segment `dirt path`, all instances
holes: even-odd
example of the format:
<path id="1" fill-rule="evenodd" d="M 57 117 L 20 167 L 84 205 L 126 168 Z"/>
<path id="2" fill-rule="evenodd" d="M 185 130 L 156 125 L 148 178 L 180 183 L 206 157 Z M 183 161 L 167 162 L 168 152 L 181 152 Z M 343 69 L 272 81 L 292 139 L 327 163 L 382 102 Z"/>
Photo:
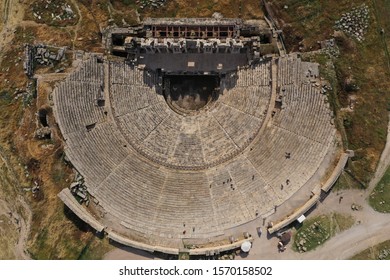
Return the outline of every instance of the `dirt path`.
<path id="1" fill-rule="evenodd" d="M 3 209 L 3 211 L 0 211 L 0 215 L 10 215 L 10 220 L 18 230 L 18 240 L 14 246 L 13 251 L 15 258 L 21 260 L 27 260 L 31 259 L 25 248 L 26 248 L 27 239 L 29 237 L 32 214 L 31 210 L 28 205 L 24 200 L 24 198 L 20 196 L 16 200 L 12 205 L 1 199 L 0 200 L 0 209 Z M 19 205 L 23 210 L 23 215 L 17 212 L 17 209 L 19 209 Z"/>
<path id="2" fill-rule="evenodd" d="M 9 10 L 10 0 L 6 0 L 4 1 L 3 10 L 3 23 L 6 24 L 8 20 Z"/>
<path id="3" fill-rule="evenodd" d="M 17 259 L 31 259 L 25 249 L 27 240 L 30 232 L 30 228 L 32 217 L 32 212 L 29 206 L 21 195 L 16 195 L 14 203 L 6 202 L 5 200 L 1 200 L 4 209 L 9 209 L 8 211 L 10 212 L 16 227 L 19 228 L 19 235 L 18 242 L 15 244 L 14 253 Z M 17 189 L 16 194 L 21 189 L 19 181 L 17 176 L 14 170 L 10 164 L 2 149 L 0 149 L 0 159 L 4 164 L 8 174 L 10 175 L 13 187 Z M 17 212 L 21 208 L 23 213 Z"/>
<path id="4" fill-rule="evenodd" d="M 3 9 L 2 13 L 3 23 L 2 29 L 0 31 L 0 64 L 2 60 L 2 55 L 6 47 L 12 46 L 12 41 L 14 37 L 14 32 L 17 26 L 22 22 L 24 15 L 24 9 L 22 5 L 19 0 L 3 0 Z"/>
<path id="5" fill-rule="evenodd" d="M 277 249 L 278 238 L 267 239 L 266 235 L 259 238 L 255 238 L 254 245 L 246 259 L 335 259 L 347 259 L 367 248 L 381 242 L 389 239 L 390 225 L 390 215 L 376 212 L 366 203 L 366 193 L 359 190 L 348 190 L 341 193 L 331 193 L 326 199 L 313 213 L 314 215 L 327 214 L 334 211 L 353 216 L 356 222 L 353 227 L 333 237 L 320 247 L 313 251 L 302 254 L 292 251 L 291 244 L 285 252 L 279 253 Z M 363 206 L 362 211 L 352 211 L 351 208 L 352 203 L 358 204 Z M 342 194 L 343 200 L 339 204 L 339 198 Z"/>
<path id="6" fill-rule="evenodd" d="M 383 176 L 387 169 L 390 165 L 390 113 L 389 115 L 389 122 L 387 134 L 387 138 L 386 145 L 383 151 L 379 162 L 377 168 L 376 172 L 374 176 L 369 185 L 368 190 L 367 188 L 368 193 L 371 193 L 374 188 Z"/>
<path id="7" fill-rule="evenodd" d="M 20 234 L 18 242 L 15 247 L 15 254 L 17 259 L 23 259 L 27 260 L 32 258 L 31 257 L 26 250 L 27 246 L 27 241 L 29 236 L 32 218 L 32 212 L 29 206 L 26 202 L 23 197 L 19 197 L 18 201 L 23 208 L 25 213 L 25 219 L 21 219 L 20 221 L 21 231 L 20 229 Z"/>
<path id="8" fill-rule="evenodd" d="M 6 208 L 10 211 L 14 221 L 19 229 L 19 235 L 18 242 L 15 244 L 14 253 L 17 259 L 30 259 L 30 257 L 25 250 L 27 240 L 29 235 L 32 216 L 32 211 L 22 196 L 18 195 L 17 196 L 12 204 L 4 201 L 2 202 Z M 20 0 L 4 0 L 2 3 L 3 10 L 2 11 L 2 27 L 0 31 L 0 64 L 6 49 L 6 48 L 12 46 L 15 30 L 22 23 L 24 16 L 24 7 Z M 20 189 L 18 178 L 3 151 L 0 149 L 0 158 L 4 163 L 11 177 L 14 187 Z M 23 213 L 17 213 L 18 209 L 20 208 Z"/>
<path id="9" fill-rule="evenodd" d="M 154 255 L 148 252 L 136 249 L 123 246 L 112 250 L 104 255 L 103 259 L 106 260 L 150 260 L 155 259 Z"/>
<path id="10" fill-rule="evenodd" d="M 75 47 L 75 42 L 77 41 L 78 35 L 78 31 L 80 27 L 83 18 L 78 4 L 77 1 L 73 0 L 71 0 L 72 3 L 76 8 L 79 18 L 77 23 L 74 29 L 74 36 L 72 42 L 72 48 L 74 51 Z"/>

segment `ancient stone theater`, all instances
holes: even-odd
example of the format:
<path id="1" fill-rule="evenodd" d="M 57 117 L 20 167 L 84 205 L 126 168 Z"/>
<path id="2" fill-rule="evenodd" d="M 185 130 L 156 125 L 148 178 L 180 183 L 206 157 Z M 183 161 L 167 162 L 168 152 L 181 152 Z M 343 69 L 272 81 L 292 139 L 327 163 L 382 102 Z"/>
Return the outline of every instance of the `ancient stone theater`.
<path id="1" fill-rule="evenodd" d="M 341 148 L 333 119 L 333 114 L 323 90 L 323 80 L 319 77 L 319 64 L 304 61 L 299 53 L 286 55 L 282 50 L 279 32 L 268 21 L 215 18 L 189 19 L 144 19 L 142 25 L 129 28 L 108 28 L 104 33 L 105 54 L 93 53 L 79 53 L 75 59 L 76 67 L 53 91 L 54 114 L 64 139 L 66 156 L 78 174 L 74 183 L 59 194 L 62 201 L 80 218 L 96 230 L 116 242 L 145 250 L 176 254 L 185 251 L 192 255 L 210 255 L 236 248 L 245 240 L 252 239 L 249 229 L 268 228 L 268 234 L 272 234 L 293 222 L 317 203 L 329 191 L 346 163 L 348 156 Z"/>

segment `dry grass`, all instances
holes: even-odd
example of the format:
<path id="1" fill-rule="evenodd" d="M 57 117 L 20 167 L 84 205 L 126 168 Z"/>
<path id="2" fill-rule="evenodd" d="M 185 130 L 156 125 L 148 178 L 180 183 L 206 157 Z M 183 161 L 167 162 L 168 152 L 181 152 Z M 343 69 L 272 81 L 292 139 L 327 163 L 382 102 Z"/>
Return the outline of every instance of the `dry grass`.
<path id="1" fill-rule="evenodd" d="M 31 180 L 40 182 L 41 188 L 40 194 L 34 197 L 30 196 L 30 200 L 33 211 L 33 223 L 31 229 L 31 235 L 28 250 L 32 257 L 38 259 L 76 259 L 81 257 L 79 256 L 100 258 L 103 256 L 96 253 L 106 250 L 110 246 L 99 246 L 107 243 L 94 236 L 92 229 L 79 219 L 68 209 L 63 204 L 58 198 L 57 195 L 63 187 L 68 187 L 72 181 L 74 175 L 72 169 L 64 164 L 63 158 L 62 143 L 59 132 L 55 129 L 53 113 L 49 110 L 48 119 L 49 124 L 53 129 L 53 135 L 52 139 L 43 141 L 35 139 L 33 135 L 36 125 L 36 120 L 35 113 L 38 107 L 47 106 L 48 95 L 52 86 L 41 84 L 39 95 L 36 105 L 32 106 L 30 110 L 25 110 L 23 119 L 15 137 L 17 139 L 23 135 L 28 135 L 27 141 L 19 142 L 15 143 L 19 152 L 19 156 L 26 162 L 31 162 L 32 159 L 40 164 L 28 168 Z"/>
<path id="2" fill-rule="evenodd" d="M 370 195 L 369 200 L 370 205 L 374 208 L 373 209 L 379 212 L 386 213 L 390 213 L 390 168 L 388 168 L 382 178 L 376 186 Z"/>
<path id="3" fill-rule="evenodd" d="M 138 5 L 133 1 L 126 1 L 130 4 L 124 4 L 125 1 L 118 0 L 110 0 L 116 10 L 137 9 L 142 18 L 147 17 L 211 17 L 214 12 L 218 12 L 227 18 L 238 18 L 259 19 L 264 15 L 260 7 L 260 1 L 250 0 L 242 1 L 232 0 L 199 0 L 195 1 L 177 0 L 167 0 L 167 3 L 164 7 L 156 9 L 152 8 L 139 9 Z"/>
<path id="4" fill-rule="evenodd" d="M 38 23 L 62 27 L 70 25 L 75 25 L 78 20 L 78 15 L 72 2 L 67 0 L 58 0 L 49 2 L 45 0 L 36 0 L 29 4 L 25 14 L 25 20 L 32 20 Z M 66 6 L 65 5 L 70 7 L 73 12 L 72 15 L 62 8 Z"/>
<path id="5" fill-rule="evenodd" d="M 330 38 L 334 31 L 333 28 L 335 21 L 339 19 L 342 13 L 351 9 L 352 7 L 357 6 L 366 1 L 362 0 L 353 1 L 345 0 L 330 0 L 326 1 L 316 0 L 311 1 L 307 0 L 302 1 L 296 0 L 274 0 L 269 1 L 280 23 L 281 23 L 289 50 L 297 50 L 300 43 L 304 47 L 304 51 L 312 50 L 320 48 L 317 42 L 319 39 Z"/>
<path id="6" fill-rule="evenodd" d="M 323 215 L 316 217 L 311 218 L 303 222 L 303 225 L 297 231 L 294 237 L 293 249 L 299 252 L 300 243 L 304 241 L 303 246 L 305 247 L 305 251 L 313 250 L 324 243 L 336 234 L 346 230 L 353 226 L 355 222 L 352 216 L 340 214 L 341 213 L 332 213 L 328 215 Z"/>
<path id="7" fill-rule="evenodd" d="M 77 29 L 76 40 L 74 43 L 74 49 L 81 49 L 86 51 L 99 52 L 103 51 L 101 44 L 101 32 L 104 25 L 107 25 L 108 15 L 108 11 L 103 9 L 103 7 L 95 5 L 97 4 L 86 5 L 79 3 L 78 6 L 82 16 Z"/>
<path id="8" fill-rule="evenodd" d="M 12 223 L 11 219 L 6 215 L 0 215 L 0 260 L 6 260 L 15 259 L 14 246 L 14 245 L 17 241 L 18 237 L 17 230 L 16 226 Z"/>
<path id="9" fill-rule="evenodd" d="M 354 189 L 360 189 L 362 188 L 360 184 L 350 176 L 347 172 L 343 172 L 340 176 L 339 178 L 332 189 L 333 192 L 337 192 L 341 190 Z"/>
<path id="10" fill-rule="evenodd" d="M 14 201 L 16 198 L 18 191 L 14 185 L 15 183 L 6 163 L 3 160 L 4 152 L 5 151 L 1 150 L 0 167 L 0 259 L 15 259 L 15 245 L 19 237 L 19 233 L 17 227 L 13 218 L 9 216 L 8 211 L 8 207 L 14 205 Z M 10 211 L 15 211 L 16 209 L 11 208 Z"/>
<path id="11" fill-rule="evenodd" d="M 13 218 L 8 215 L 5 206 L 13 213 L 21 215 L 17 199 L 18 195 L 23 194 L 21 187 L 26 186 L 25 174 L 22 166 L 16 154 L 16 150 L 13 144 L 14 131 L 17 131 L 18 122 L 21 120 L 23 107 L 19 104 L 15 104 L 14 99 L 14 88 L 20 86 L 22 79 L 16 79 L 9 83 L 0 79 L 1 83 L 0 88 L 0 165 L 0 259 L 11 259 L 15 258 L 15 245 L 19 237 L 19 232 Z M 7 76 L 10 74 L 2 72 L 0 76 Z M 11 53 L 6 53 L 7 56 Z"/>
<path id="12" fill-rule="evenodd" d="M 24 194 L 33 212 L 31 231 L 27 248 L 33 258 L 42 259 L 54 259 L 101 258 L 105 252 L 111 248 L 107 241 L 94 236 L 93 231 L 70 212 L 57 197 L 58 192 L 63 188 L 68 186 L 73 177 L 73 171 L 62 162 L 62 142 L 59 138 L 59 132 L 54 130 L 54 139 L 39 141 L 34 136 L 37 120 L 35 113 L 40 106 L 47 106 L 49 91 L 53 88 L 53 84 L 41 84 L 38 99 L 33 100 L 28 107 L 19 100 L 14 100 L 16 88 L 22 89 L 26 86 L 27 80 L 22 68 L 22 62 L 18 59 L 23 57 L 24 43 L 32 43 L 43 42 L 55 45 L 66 45 L 71 47 L 73 37 L 70 28 L 62 28 L 31 24 L 17 28 L 12 48 L 6 49 L 3 62 L 0 67 L 0 144 L 20 181 L 21 187 L 30 187 L 37 181 L 42 188 L 38 195 L 33 196 L 31 192 Z M 10 249 L 15 245 L 15 238 L 9 232 L 1 231 L 0 238 L 2 258 L 13 258 Z M 15 189 L 16 183 L 6 184 L 0 182 L 1 196 L 7 197 L 11 203 L 15 200 L 15 196 L 21 193 L 20 189 Z M 55 129 L 53 114 L 49 113 L 49 124 Z M 8 239 L 3 241 L 2 235 L 7 233 Z M 5 180 L 6 176 L 1 173 L 1 179 Z M 14 232 L 13 228 L 9 226 L 8 230 Z M 50 71 L 42 68 L 40 72 Z"/>
<path id="13" fill-rule="evenodd" d="M 386 241 L 371 247 L 357 254 L 350 259 L 354 260 L 377 260 L 379 259 L 379 255 L 385 250 L 390 253 L 390 240 Z M 390 260 L 390 255 L 389 253 L 386 259 L 385 257 L 385 259 Z"/>
<path id="14" fill-rule="evenodd" d="M 386 136 L 390 98 L 388 91 L 390 87 L 389 71 L 385 54 L 385 49 L 379 32 L 380 26 L 389 26 L 388 7 L 388 1 L 380 0 L 376 1 L 378 7 L 376 15 L 373 2 L 338 0 L 320 1 L 272 0 L 275 12 L 280 17 L 289 50 L 296 50 L 300 44 L 305 50 L 314 50 L 319 48 L 317 41 L 331 38 L 334 32 L 333 27 L 335 21 L 341 17 L 342 13 L 348 11 L 353 7 L 357 6 L 364 2 L 368 3 L 370 10 L 370 25 L 364 43 L 359 43 L 345 36 L 337 37 L 341 53 L 339 58 L 334 60 L 335 67 L 338 84 L 335 93 L 339 104 L 347 106 L 349 94 L 344 87 L 344 78 L 351 77 L 357 81 L 360 90 L 353 93 L 357 101 L 353 113 L 343 113 L 344 123 L 346 134 L 346 147 L 355 150 L 356 155 L 350 166 L 353 173 L 359 180 L 367 184 L 374 172 L 386 140 Z M 288 8 L 284 9 L 285 4 Z"/>

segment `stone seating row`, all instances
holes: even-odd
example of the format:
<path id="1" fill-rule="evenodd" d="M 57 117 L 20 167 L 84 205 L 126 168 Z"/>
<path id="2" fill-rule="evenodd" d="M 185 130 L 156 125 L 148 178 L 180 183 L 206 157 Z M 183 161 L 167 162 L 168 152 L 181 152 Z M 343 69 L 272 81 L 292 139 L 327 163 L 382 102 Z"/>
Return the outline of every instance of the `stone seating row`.
<path id="1" fill-rule="evenodd" d="M 284 129 L 272 125 L 265 130 L 258 140 L 252 147 L 252 151 L 248 154 L 248 158 L 257 170 L 265 182 L 272 188 L 276 195 L 274 202 L 276 206 L 289 197 L 303 185 L 314 173 L 328 150 L 329 147 Z M 290 154 L 289 158 L 286 154 Z"/>
<path id="2" fill-rule="evenodd" d="M 303 83 L 309 83 L 315 79 L 319 77 L 319 67 L 318 63 L 304 62 L 295 54 L 284 57 L 278 58 L 278 72 L 277 83 L 278 87 L 280 87 L 293 84 L 297 85 Z"/>
<path id="3" fill-rule="evenodd" d="M 228 91 L 226 89 L 223 94 L 221 94 L 218 101 L 235 108 L 247 114 L 253 115 L 258 118 L 263 118 L 265 113 L 268 108 L 271 95 L 271 87 L 267 86 L 247 86 L 249 87 L 235 88 Z"/>
<path id="4" fill-rule="evenodd" d="M 110 90 L 110 96 L 114 110 L 115 116 L 119 116 L 137 111 L 159 102 L 165 102 L 163 97 L 161 95 L 157 95 L 154 88 L 150 88 L 143 85 L 112 84 L 111 83 Z"/>
<path id="5" fill-rule="evenodd" d="M 104 68 L 103 66 L 104 64 L 102 59 L 96 56 L 92 56 L 91 58 L 87 60 L 82 62 L 78 67 L 78 69 L 70 74 L 68 80 L 82 82 L 89 82 L 101 84 L 104 79 Z"/>
<path id="6" fill-rule="evenodd" d="M 138 69 L 138 68 L 127 64 L 123 62 L 109 62 L 109 67 L 110 69 L 109 74 L 110 84 L 124 84 L 131 85 L 148 86 L 151 88 L 155 86 L 158 82 L 158 78 L 157 74 L 151 71 Z"/>
<path id="7" fill-rule="evenodd" d="M 333 137 L 334 126 L 332 124 L 332 115 L 329 106 L 326 102 L 326 96 L 320 93 L 320 89 L 310 84 L 308 85 L 302 84 L 298 86 L 292 85 L 283 87 L 282 92 L 282 110 L 274 116 L 274 124 L 286 129 L 293 131 L 298 134 L 309 138 L 313 140 L 324 144 L 328 142 L 330 137 Z"/>
<path id="8" fill-rule="evenodd" d="M 250 67 L 246 67 L 238 70 L 237 73 L 238 78 L 236 83 L 235 85 L 236 87 L 259 86 L 268 86 L 270 85 L 271 75 L 271 63 L 269 62 L 264 62 Z"/>
<path id="9" fill-rule="evenodd" d="M 53 94 L 53 98 L 55 103 L 64 105 L 55 107 L 56 119 L 57 119 L 63 134 L 65 134 L 80 130 L 83 131 L 87 130 L 89 126 L 104 120 L 104 107 L 99 107 L 97 101 L 102 95 L 101 85 L 99 83 L 81 82 L 71 80 L 67 80 L 61 83 L 55 90 Z"/>

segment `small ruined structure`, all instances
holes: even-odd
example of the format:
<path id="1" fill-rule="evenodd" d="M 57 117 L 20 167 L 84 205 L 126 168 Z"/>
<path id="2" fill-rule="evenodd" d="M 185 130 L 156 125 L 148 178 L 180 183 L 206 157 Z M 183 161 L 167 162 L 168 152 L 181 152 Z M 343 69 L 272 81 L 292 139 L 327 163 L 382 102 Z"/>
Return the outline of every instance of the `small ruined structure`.
<path id="1" fill-rule="evenodd" d="M 46 65 L 44 66 L 52 65 L 61 61 L 65 56 L 66 47 L 58 48 L 57 47 L 49 49 L 49 47 L 44 45 L 31 45 L 27 44 L 25 47 L 25 57 L 24 66 L 25 74 L 30 78 L 33 76 L 35 67 L 38 65 Z"/>
<path id="2" fill-rule="evenodd" d="M 136 0 L 136 3 L 139 5 L 140 9 L 149 8 L 158 9 L 156 8 L 163 7 L 165 5 L 167 0 Z"/>
<path id="3" fill-rule="evenodd" d="M 42 128 L 38 128 L 35 132 L 36 137 L 39 139 L 50 139 L 51 137 L 51 129 L 48 127 L 40 127 Z"/>

